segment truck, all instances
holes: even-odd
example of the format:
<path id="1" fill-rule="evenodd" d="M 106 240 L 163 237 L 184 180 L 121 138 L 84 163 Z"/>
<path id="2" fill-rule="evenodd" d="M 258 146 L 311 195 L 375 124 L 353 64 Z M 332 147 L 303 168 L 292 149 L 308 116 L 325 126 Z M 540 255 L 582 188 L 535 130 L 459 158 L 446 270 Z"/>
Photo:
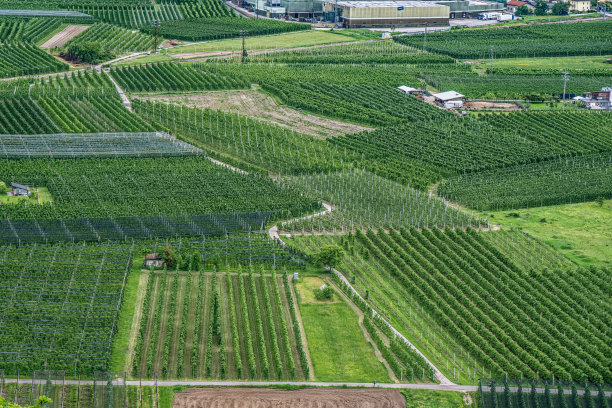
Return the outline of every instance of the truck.
<path id="1" fill-rule="evenodd" d="M 512 14 L 501 14 L 501 15 L 497 17 L 497 20 L 501 22 L 501 21 L 505 21 L 514 20 L 514 15 Z"/>
<path id="2" fill-rule="evenodd" d="M 503 13 L 495 12 L 487 12 L 483 13 L 479 13 L 478 15 L 478 19 L 481 20 L 495 20 L 499 18 L 502 14 Z"/>

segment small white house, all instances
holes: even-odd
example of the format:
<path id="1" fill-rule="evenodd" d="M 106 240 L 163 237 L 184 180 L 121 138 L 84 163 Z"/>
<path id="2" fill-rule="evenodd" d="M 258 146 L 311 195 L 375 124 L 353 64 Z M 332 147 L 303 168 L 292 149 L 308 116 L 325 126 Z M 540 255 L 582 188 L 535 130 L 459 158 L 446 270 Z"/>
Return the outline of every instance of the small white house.
<path id="1" fill-rule="evenodd" d="M 463 107 L 463 103 L 464 95 L 454 91 L 448 91 L 431 95 L 435 98 L 435 103 L 447 109 L 454 109 Z"/>
<path id="2" fill-rule="evenodd" d="M 156 254 L 152 253 L 150 254 L 145 255 L 144 260 L 143 266 L 146 268 L 161 267 L 164 265 L 164 260 Z"/>
<path id="3" fill-rule="evenodd" d="M 602 110 L 612 110 L 612 87 L 603 87 L 600 91 L 586 92 L 584 97 L 579 100 L 586 109 Z"/>

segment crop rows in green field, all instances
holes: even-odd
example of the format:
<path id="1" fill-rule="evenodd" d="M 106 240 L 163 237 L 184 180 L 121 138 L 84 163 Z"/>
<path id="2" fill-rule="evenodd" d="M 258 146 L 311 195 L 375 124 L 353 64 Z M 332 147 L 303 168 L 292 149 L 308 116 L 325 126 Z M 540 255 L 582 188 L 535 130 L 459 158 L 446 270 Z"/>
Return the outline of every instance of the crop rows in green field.
<path id="1" fill-rule="evenodd" d="M 174 92 L 204 90 L 237 89 L 249 88 L 250 84 L 246 78 L 233 75 L 223 75 L 202 69 L 198 66 L 190 65 L 182 65 L 170 63 L 145 65 L 111 69 L 111 74 L 124 89 L 131 92 Z"/>
<path id="2" fill-rule="evenodd" d="M 204 0 L 192 3 L 177 4 L 173 2 L 154 5 L 150 0 L 129 2 L 125 1 L 108 1 L 81 0 L 73 1 L 26 2 L 28 3 L 0 1 L 0 9 L 49 10 L 71 10 L 95 17 L 99 21 L 129 28 L 140 28 L 148 26 L 155 20 L 162 21 L 198 18 L 228 17 L 233 15 L 229 8 L 221 2 L 214 0 Z"/>
<path id="3" fill-rule="evenodd" d="M 131 260 L 130 246 L 111 244 L 92 245 L 71 244 L 52 246 L 37 245 L 13 247 L 9 246 L 1 247 L 0 277 L 3 283 L 4 301 L 3 312 L 0 318 L 0 369 L 14 376 L 18 369 L 23 373 L 42 368 L 65 370 L 73 374 L 77 372 L 91 373 L 95 370 L 106 370 L 109 360 L 112 337 L 116 329 L 116 321 L 128 267 Z"/>
<path id="4" fill-rule="evenodd" d="M 28 75 L 66 71 L 68 71 L 69 65 L 57 59 L 43 51 L 34 45 L 29 43 L 8 42 L 0 44 L 0 77 L 11 77 L 23 75 Z"/>
<path id="5" fill-rule="evenodd" d="M 133 115 L 123 107 L 116 94 L 107 97 L 75 98 L 59 98 L 55 96 L 48 96 L 36 99 L 25 97 L 7 98 L 0 101 L 0 133 L 14 134 L 75 133 L 88 133 L 104 131 L 124 131 L 128 132 L 153 131 L 152 127 Z"/>
<path id="6" fill-rule="evenodd" d="M 612 154 L 608 153 L 561 158 L 544 162 L 529 164 L 458 176 L 444 180 L 438 188 L 438 194 L 445 198 L 479 210 L 499 210 L 523 208 L 591 201 L 599 197 L 606 198 L 612 197 Z"/>
<path id="7" fill-rule="evenodd" d="M 119 53 L 145 51 L 153 46 L 154 41 L 154 37 L 137 32 L 135 33 L 130 30 L 104 23 L 97 23 L 65 44 L 65 48 L 85 42 L 92 41 L 97 41 L 114 53 Z"/>
<path id="8" fill-rule="evenodd" d="M 294 232 L 307 231 L 349 231 L 359 228 L 397 226 L 414 226 L 418 227 L 475 225 L 481 223 L 480 219 L 454 209 L 446 205 L 440 200 L 425 193 L 360 170 L 353 169 L 326 173 L 287 177 L 281 180 L 283 184 L 294 186 L 310 196 L 330 203 L 335 206 L 334 211 L 323 216 L 295 222 L 283 226 L 283 229 Z"/>
<path id="9" fill-rule="evenodd" d="M 612 46 L 606 34 L 612 27 L 612 21 L 589 21 L 569 24 L 553 24 L 525 25 L 502 28 L 459 30 L 431 33 L 427 35 L 427 50 L 449 55 L 456 58 L 464 58 L 485 59 L 489 58 L 492 46 L 495 58 L 545 57 L 587 55 L 606 55 L 612 53 Z M 412 35 L 408 36 L 396 37 L 394 40 L 403 44 L 419 47 L 423 45 L 423 35 Z"/>
<path id="10" fill-rule="evenodd" d="M 452 380 L 470 382 L 485 376 L 520 378 L 553 378 L 610 382 L 610 333 L 604 329 L 610 325 L 610 304 L 604 301 L 605 281 L 608 271 L 604 269 L 550 271 L 545 269 L 549 264 L 542 258 L 540 268 L 528 271 L 522 269 L 501 249 L 496 246 L 497 239 L 488 239 L 487 235 L 499 232 L 477 232 L 473 230 L 402 229 L 362 233 L 359 229 L 355 236 L 346 238 L 318 237 L 294 237 L 296 245 L 309 254 L 316 252 L 318 247 L 338 239 L 350 248 L 339 268 L 348 278 L 363 297 L 367 295 L 373 307 L 389 319 L 435 363 Z M 541 256 L 527 238 L 515 237 L 525 254 L 537 260 Z"/>
<path id="11" fill-rule="evenodd" d="M 238 37 L 243 29 L 247 31 L 249 36 L 276 34 L 310 29 L 310 25 L 262 19 L 248 19 L 231 17 L 231 11 L 220 3 L 214 2 L 227 11 L 226 17 L 221 14 L 216 15 L 209 18 L 202 18 L 179 20 L 170 20 L 162 22 L 159 28 L 159 34 L 165 38 L 178 39 L 188 41 L 201 41 L 228 38 Z M 144 32 L 151 33 L 155 30 L 149 26 L 140 27 Z"/>
<path id="12" fill-rule="evenodd" d="M 562 99 L 564 82 L 562 73 L 558 73 L 546 75 L 507 75 L 496 71 L 494 74 L 480 75 L 475 73 L 467 74 L 441 74 L 435 73 L 423 75 L 423 79 L 432 86 L 441 90 L 454 90 L 463 94 L 469 98 L 476 99 L 482 98 L 489 99 L 513 99 L 538 101 L 553 98 Z M 566 98 L 570 99 L 570 95 L 581 95 L 586 92 L 600 89 L 608 84 L 610 77 L 602 76 L 589 76 L 582 73 L 570 76 L 570 80 L 566 84 Z"/>
<path id="13" fill-rule="evenodd" d="M 98 379 L 96 386 L 89 384 L 64 384 L 50 384 L 45 381 L 46 376 L 42 376 L 43 384 L 34 384 L 25 381 L 18 383 L 6 383 L 0 390 L 0 396 L 10 403 L 25 405 L 36 399 L 31 396 L 44 395 L 52 399 L 52 403 L 47 407 L 54 408 L 95 408 L 101 406 L 125 407 L 132 408 L 171 408 L 174 391 L 173 387 L 157 387 L 157 391 L 154 386 L 127 386 L 114 384 L 112 388 L 108 387 L 108 382 L 103 378 Z M 60 380 L 65 377 L 58 375 L 50 378 Z M 57 373 L 55 370 L 48 373 Z"/>
<path id="14" fill-rule="evenodd" d="M 140 306 L 142 310 L 140 321 L 135 321 L 133 326 L 136 338 L 135 346 L 128 359 L 131 363 L 131 376 L 150 378 L 156 374 L 162 378 L 196 378 L 293 380 L 308 379 L 309 373 L 299 327 L 294 310 L 293 299 L 287 276 L 279 275 L 272 270 L 250 269 L 245 273 L 240 269 L 223 272 L 180 272 L 154 271 L 141 275 L 141 284 L 146 287 Z"/>
<path id="15" fill-rule="evenodd" d="M 0 18 L 0 42 L 15 42 L 19 41 L 36 43 L 52 32 L 60 27 L 62 23 L 60 19 L 32 18 L 33 19 L 17 18 Z"/>
<path id="16" fill-rule="evenodd" d="M 104 133 L 67 134 L 67 133 L 26 135 L 20 134 L 0 134 L 0 155 L 7 159 L 38 158 L 78 158 L 91 156 L 98 157 L 140 157 L 179 156 L 197 154 L 202 154 L 201 150 L 187 143 L 180 141 L 165 133 L 159 132 L 124 132 L 114 133 L 106 132 Z"/>
<path id="17" fill-rule="evenodd" d="M 321 46 L 303 49 L 256 54 L 248 57 L 248 61 L 271 63 L 331 64 L 343 64 L 373 63 L 396 64 L 432 64 L 455 63 L 454 59 L 444 55 L 429 53 L 391 41 L 372 41 L 362 43 Z"/>
<path id="18" fill-rule="evenodd" d="M 39 187 L 46 187 L 53 198 L 53 202 L 27 206 L 22 203 L 7 204 L 0 207 L 0 218 L 70 218 L 150 215 L 223 213 L 261 211 L 283 211 L 283 218 L 320 208 L 316 201 L 302 196 L 292 188 L 281 188 L 267 177 L 241 174 L 214 164 L 204 157 L 191 156 L 182 158 L 140 158 L 57 160 L 48 159 L 4 161 L 0 171 L 0 179 L 8 185 L 13 182 Z"/>
<path id="19" fill-rule="evenodd" d="M 318 171 L 342 167 L 342 161 L 347 159 L 339 149 L 333 149 L 323 140 L 238 114 L 206 109 L 190 108 L 185 106 L 161 103 L 144 102 L 135 99 L 133 103 L 135 114 L 159 128 L 166 128 L 199 145 L 206 149 L 211 149 L 214 156 L 216 152 L 223 152 L 225 161 L 235 158 L 239 161 L 236 165 L 242 167 L 254 166 L 260 170 L 269 170 L 276 173 L 289 174 Z"/>

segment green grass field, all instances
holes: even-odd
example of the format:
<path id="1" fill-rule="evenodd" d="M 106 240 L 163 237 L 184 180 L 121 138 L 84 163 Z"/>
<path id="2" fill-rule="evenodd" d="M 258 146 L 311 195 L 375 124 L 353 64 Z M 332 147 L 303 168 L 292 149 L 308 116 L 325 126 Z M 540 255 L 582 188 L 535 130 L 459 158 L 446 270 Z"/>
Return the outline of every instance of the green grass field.
<path id="1" fill-rule="evenodd" d="M 357 35 L 345 35 L 327 31 L 320 31 L 312 30 L 310 31 L 303 31 L 256 37 L 246 39 L 246 43 L 247 49 L 280 49 L 311 46 L 338 43 L 356 41 L 362 39 Z M 188 46 L 169 49 L 166 52 L 170 54 L 221 51 L 227 51 L 240 50 L 242 47 L 242 40 L 238 38 L 231 39 L 205 42 Z"/>
<path id="2" fill-rule="evenodd" d="M 358 317 L 350 306 L 335 296 L 333 303 L 325 302 L 308 302 L 312 290 L 320 286 L 318 280 L 298 285 L 299 303 L 300 310 L 308 342 L 310 354 L 316 378 L 319 381 L 371 382 L 375 380 L 379 382 L 389 382 L 390 378 L 384 366 L 375 356 L 373 347 L 365 338 L 358 322 Z"/>
<path id="3" fill-rule="evenodd" d="M 605 200 L 602 207 L 593 202 L 508 211 L 494 212 L 489 213 L 489 222 L 496 224 L 500 224 L 507 228 L 511 227 L 520 229 L 542 240 L 561 252 L 567 257 L 579 265 L 587 266 L 592 264 L 599 265 L 612 266 L 612 200 Z"/>
<path id="4" fill-rule="evenodd" d="M 406 408 L 462 408 L 467 405 L 464 399 L 464 394 L 459 392 L 449 391 L 419 390 L 414 390 L 406 389 L 401 391 L 406 400 Z M 469 393 L 469 397 L 465 397 L 466 400 L 470 399 L 473 401 L 475 398 L 475 393 Z"/>
<path id="5" fill-rule="evenodd" d="M 4 193 L 0 195 L 0 204 L 13 204 L 20 203 L 26 201 L 30 204 L 34 205 L 39 204 L 49 203 L 53 201 L 52 196 L 48 189 L 45 187 L 33 187 L 31 190 L 31 194 L 29 197 L 23 196 L 10 196 Z"/>

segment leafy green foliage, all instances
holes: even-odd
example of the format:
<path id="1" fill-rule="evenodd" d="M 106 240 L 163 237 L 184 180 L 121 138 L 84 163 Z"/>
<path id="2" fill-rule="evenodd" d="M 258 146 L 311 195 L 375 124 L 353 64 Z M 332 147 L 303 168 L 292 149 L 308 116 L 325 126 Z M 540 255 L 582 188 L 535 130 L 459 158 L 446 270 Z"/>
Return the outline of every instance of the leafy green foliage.
<path id="1" fill-rule="evenodd" d="M 74 244 L 2 247 L 3 261 L 0 265 L 0 273 L 3 278 L 3 287 L 7 294 L 4 310 L 3 330 L 0 334 L 0 369 L 14 376 L 18 369 L 22 372 L 31 372 L 45 366 L 49 369 L 72 371 L 77 370 L 85 374 L 107 370 L 111 350 L 109 341 L 116 329 L 115 325 L 125 277 L 131 257 L 129 245 L 104 243 L 93 245 Z M 19 358 L 14 354 L 15 350 L 22 350 Z"/>
<path id="2" fill-rule="evenodd" d="M 110 24 L 102 23 L 97 23 L 92 26 L 68 42 L 66 46 L 70 51 L 73 46 L 78 45 L 77 48 L 83 48 L 87 43 L 94 42 L 102 44 L 104 49 L 108 49 L 110 53 L 118 54 L 119 53 L 145 51 L 153 46 L 154 40 L 152 36 L 122 28 Z M 82 58 L 85 62 L 91 62 Z M 110 59 L 108 54 L 105 58 Z"/>
<path id="3" fill-rule="evenodd" d="M 499 210 L 562 204 L 593 200 L 599 197 L 603 199 L 612 197 L 612 155 L 607 153 L 593 155 L 563 158 L 544 162 L 505 168 L 465 175 L 460 175 L 443 181 L 438 190 L 438 194 L 448 199 L 478 210 Z"/>
<path id="4" fill-rule="evenodd" d="M 60 19 L 40 18 L 0 18 L 0 42 L 28 42 L 37 43 L 52 32 L 60 27 L 62 23 Z"/>
<path id="5" fill-rule="evenodd" d="M 59 218 L 159 214 L 229 213 L 246 209 L 257 211 L 279 210 L 286 217 L 320 208 L 316 201 L 301 196 L 293 188 L 279 188 L 273 181 L 266 177 L 243 175 L 216 165 L 202 157 L 131 159 L 82 159 L 70 161 L 63 160 L 5 161 L 1 167 L 0 176 L 2 180 L 18 180 L 40 186 L 47 186 L 53 198 L 53 203 L 27 207 L 23 205 L 3 205 L 0 210 L 1 217 L 18 218 Z"/>
<path id="6" fill-rule="evenodd" d="M 327 245 L 323 246 L 315 256 L 315 262 L 320 266 L 328 266 L 333 268 L 343 259 L 344 255 L 344 250 L 341 246 L 335 245 Z"/>
<path id="7" fill-rule="evenodd" d="M 69 69 L 68 64 L 57 59 L 30 43 L 8 42 L 0 43 L 0 76 L 7 77 L 48 73 L 66 71 Z"/>
<path id="8" fill-rule="evenodd" d="M 162 22 L 158 31 L 161 36 L 168 38 L 192 41 L 201 41 L 236 37 L 240 36 L 240 31 L 247 30 L 250 36 L 273 34 L 311 29 L 307 24 L 288 23 L 279 21 L 260 19 L 253 19 L 215 16 L 210 18 L 179 20 L 171 20 Z M 141 28 L 145 33 L 152 33 L 154 30 L 151 26 Z"/>
<path id="9" fill-rule="evenodd" d="M 533 57 L 583 55 L 603 55 L 612 53 L 612 45 L 605 35 L 612 28 L 612 21 L 590 21 L 577 23 L 514 26 L 498 29 L 456 30 L 427 34 L 427 46 L 428 50 L 452 56 L 456 58 L 488 58 L 493 45 L 495 58 Z M 399 42 L 417 47 L 423 44 L 423 35 L 412 35 L 394 38 Z M 569 7 L 569 3 L 560 2 L 560 7 Z"/>

